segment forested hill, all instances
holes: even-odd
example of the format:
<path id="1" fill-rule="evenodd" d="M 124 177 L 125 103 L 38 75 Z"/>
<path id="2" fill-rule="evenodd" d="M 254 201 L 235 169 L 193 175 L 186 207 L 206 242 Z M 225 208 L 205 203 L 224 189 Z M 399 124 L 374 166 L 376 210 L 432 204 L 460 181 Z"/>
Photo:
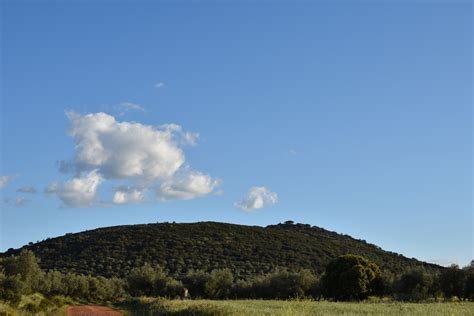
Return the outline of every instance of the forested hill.
<path id="1" fill-rule="evenodd" d="M 146 262 L 163 266 L 172 276 L 181 276 L 190 270 L 210 270 L 227 268 L 231 269 L 235 276 L 244 278 L 273 271 L 277 268 L 296 270 L 307 268 L 320 274 L 330 260 L 344 254 L 358 254 L 374 261 L 384 269 L 398 273 L 408 267 L 422 265 L 429 269 L 438 269 L 439 266 L 425 263 L 394 253 L 385 251 L 375 245 L 317 227 L 304 224 L 295 224 L 289 221 L 281 224 L 264 227 L 238 225 L 214 222 L 182 223 L 166 223 L 120 226 L 97 229 L 50 239 L 23 247 L 32 250 L 39 259 L 41 267 L 46 270 L 53 269 L 61 271 L 106 276 L 125 276 L 132 268 L 141 266 Z M 10 249 L 1 256 L 18 253 L 20 249 Z"/>

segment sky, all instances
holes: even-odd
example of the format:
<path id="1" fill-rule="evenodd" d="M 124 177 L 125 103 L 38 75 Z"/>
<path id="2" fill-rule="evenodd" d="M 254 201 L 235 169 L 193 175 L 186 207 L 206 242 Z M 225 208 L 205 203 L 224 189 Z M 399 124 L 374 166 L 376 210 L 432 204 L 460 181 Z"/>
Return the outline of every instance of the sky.
<path id="1" fill-rule="evenodd" d="M 472 3 L 468 1 L 313 1 L 178 1 L 122 1 L 5 1 L 1 2 L 0 222 L 0 251 L 68 233 L 108 226 L 143 223 L 214 221 L 264 226 L 289 220 L 314 225 L 361 239 L 406 256 L 445 265 L 452 263 L 465 265 L 473 259 L 472 115 Z"/>

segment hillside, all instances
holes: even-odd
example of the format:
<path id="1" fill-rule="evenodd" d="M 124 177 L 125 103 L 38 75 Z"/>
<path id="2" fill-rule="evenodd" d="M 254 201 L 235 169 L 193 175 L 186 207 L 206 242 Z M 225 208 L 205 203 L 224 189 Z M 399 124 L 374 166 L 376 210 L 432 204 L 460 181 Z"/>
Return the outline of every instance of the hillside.
<path id="1" fill-rule="evenodd" d="M 289 222 L 265 227 L 240 225 L 212 222 L 200 222 L 187 224 L 165 223 L 121 226 L 102 228 L 45 240 L 40 242 L 22 247 L 32 250 L 39 259 L 41 267 L 46 270 L 55 269 L 62 271 L 105 276 L 125 276 L 134 267 L 141 266 L 146 262 L 163 266 L 171 275 L 178 276 L 185 274 L 189 270 L 208 270 L 230 268 L 236 276 L 246 278 L 253 275 L 267 273 L 279 267 L 294 270 L 305 268 L 321 273 L 330 260 L 340 255 L 349 253 L 361 255 L 374 261 L 387 270 L 398 272 L 408 267 L 422 265 L 429 269 L 438 269 L 438 266 L 421 262 L 395 253 L 385 251 L 372 244 L 314 226 Z M 10 249 L 1 256 L 18 253 L 20 249 Z"/>

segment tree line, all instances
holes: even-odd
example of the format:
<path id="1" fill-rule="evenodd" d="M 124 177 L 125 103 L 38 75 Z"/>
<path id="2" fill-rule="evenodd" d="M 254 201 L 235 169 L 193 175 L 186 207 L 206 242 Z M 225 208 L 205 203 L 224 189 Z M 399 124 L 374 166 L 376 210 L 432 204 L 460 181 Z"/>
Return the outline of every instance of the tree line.
<path id="1" fill-rule="evenodd" d="M 109 278 L 54 271 L 42 272 L 32 251 L 24 250 L 18 255 L 0 259 L 0 299 L 15 305 L 21 300 L 21 296 L 39 292 L 46 297 L 63 296 L 87 302 L 97 302 L 116 301 L 123 298 L 146 296 L 176 298 L 182 297 L 185 287 L 193 298 L 224 299 L 274 299 L 307 298 L 346 301 L 352 300 L 357 301 L 366 299 L 370 296 L 391 297 L 396 300 L 415 301 L 446 299 L 474 300 L 474 261 L 462 269 L 457 266 L 452 266 L 434 273 L 421 267 L 412 268 L 398 275 L 380 269 L 378 265 L 365 258 L 355 255 L 346 255 L 338 257 L 328 264 L 323 274 L 317 275 L 309 270 L 292 271 L 284 270 L 277 270 L 268 274 L 254 277 L 247 280 L 235 278 L 231 270 L 227 269 L 215 270 L 211 272 L 191 271 L 179 280 L 166 274 L 161 267 L 145 264 L 141 267 L 133 269 L 129 275 L 123 278 Z"/>

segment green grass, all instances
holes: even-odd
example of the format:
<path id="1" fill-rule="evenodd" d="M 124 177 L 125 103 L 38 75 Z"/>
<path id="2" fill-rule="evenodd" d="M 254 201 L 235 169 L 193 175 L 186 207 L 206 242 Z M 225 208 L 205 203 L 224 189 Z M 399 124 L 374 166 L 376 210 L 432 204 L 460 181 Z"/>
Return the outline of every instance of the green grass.
<path id="1" fill-rule="evenodd" d="M 306 300 L 298 301 L 252 300 L 232 300 L 226 301 L 198 300 L 186 301 L 142 298 L 121 304 L 120 308 L 130 315 L 191 315 L 220 316 L 229 315 L 233 316 L 258 315 L 277 315 L 281 316 L 308 315 L 420 315 L 436 316 L 441 315 L 455 316 L 462 315 L 474 315 L 474 302 L 413 303 L 387 302 L 374 302 L 348 303 L 323 301 L 319 302 Z"/>

